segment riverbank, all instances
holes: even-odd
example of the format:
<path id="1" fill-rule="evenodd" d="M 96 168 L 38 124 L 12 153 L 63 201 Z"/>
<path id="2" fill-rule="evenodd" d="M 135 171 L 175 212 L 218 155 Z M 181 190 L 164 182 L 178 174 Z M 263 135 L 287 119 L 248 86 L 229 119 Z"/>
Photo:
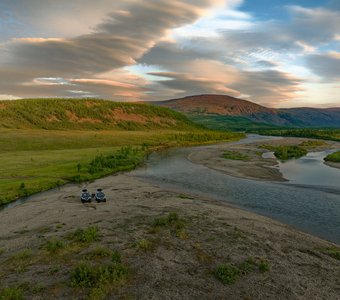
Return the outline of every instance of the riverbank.
<path id="1" fill-rule="evenodd" d="M 255 142 L 257 143 L 237 144 L 224 144 L 219 147 L 209 148 L 203 148 L 199 151 L 194 152 L 189 155 L 188 159 L 195 163 L 203 165 L 207 167 L 235 177 L 259 180 L 264 181 L 272 181 L 283 182 L 288 181 L 282 175 L 277 167 L 279 161 L 274 157 L 270 157 L 264 158 L 262 155 L 270 151 L 262 147 L 267 143 L 263 142 Z M 280 139 L 270 141 L 270 146 L 276 146 L 299 145 L 302 143 L 312 142 L 321 143 L 305 148 L 310 152 L 316 152 L 331 149 L 340 149 L 340 142 L 330 141 L 321 141 L 302 138 L 282 138 Z M 238 153 L 244 157 L 244 159 L 227 159 L 222 156 L 226 151 Z M 338 163 L 325 162 L 326 165 L 336 168 L 340 168 L 340 164 Z"/>
<path id="2" fill-rule="evenodd" d="M 0 212 L 0 270 L 1 288 L 8 287 L 21 291 L 27 299 L 66 299 L 83 299 L 90 295 L 94 299 L 102 299 L 106 296 L 115 299 L 190 299 L 194 298 L 213 299 L 339 299 L 339 262 L 340 248 L 334 244 L 295 230 L 288 226 L 215 200 L 165 189 L 135 177 L 133 173 L 112 176 L 95 181 L 86 187 L 92 191 L 101 186 L 107 194 L 108 203 L 83 205 L 79 201 L 81 186 L 73 184 L 33 196 L 30 200 L 22 205 Z M 107 266 L 111 251 L 117 251 L 121 256 L 122 264 L 129 270 L 122 280 L 114 280 L 98 286 L 72 285 L 71 280 L 78 265 L 82 262 L 93 267 Z M 84 242 L 74 239 L 77 228 L 96 228 L 97 236 Z M 218 279 L 232 279 L 222 282 Z"/>

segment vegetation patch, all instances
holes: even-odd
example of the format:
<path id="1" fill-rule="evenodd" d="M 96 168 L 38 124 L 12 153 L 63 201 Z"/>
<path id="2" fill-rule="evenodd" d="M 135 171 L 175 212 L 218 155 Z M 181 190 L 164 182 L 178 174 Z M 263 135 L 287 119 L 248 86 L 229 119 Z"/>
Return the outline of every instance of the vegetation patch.
<path id="1" fill-rule="evenodd" d="M 305 147 L 309 148 L 318 147 L 326 145 L 326 142 L 319 140 L 307 140 L 309 141 L 304 141 L 301 143 L 300 144 L 301 147 Z"/>
<path id="2" fill-rule="evenodd" d="M 161 217 L 154 219 L 153 224 L 152 223 L 153 228 L 157 230 L 158 229 L 165 228 L 169 229 L 171 233 L 177 236 L 178 238 L 183 239 L 187 239 L 188 235 L 185 230 L 186 225 L 187 221 L 181 218 L 180 218 L 176 212 L 171 212 L 165 217 Z"/>
<path id="3" fill-rule="evenodd" d="M 240 153 L 236 151 L 224 151 L 224 153 L 222 155 L 223 158 L 227 159 L 234 160 L 249 161 L 250 159 L 251 158 L 247 155 Z"/>
<path id="4" fill-rule="evenodd" d="M 10 268 L 17 273 L 27 272 L 26 271 L 28 266 L 29 266 L 35 262 L 35 257 L 34 259 L 33 253 L 31 249 L 25 249 L 10 257 L 7 261 L 7 264 L 8 262 Z"/>
<path id="5" fill-rule="evenodd" d="M 303 129 L 266 129 L 256 130 L 252 132 L 257 133 L 264 135 L 280 136 L 293 137 L 302 137 L 318 139 L 340 141 L 340 129 L 316 129 L 307 128 Z"/>
<path id="6" fill-rule="evenodd" d="M 303 156 L 307 155 L 308 152 L 305 148 L 295 145 L 279 146 L 263 145 L 262 144 L 261 148 L 264 148 L 274 152 L 274 154 L 278 159 L 283 160 L 287 160 L 295 158 L 299 158 Z"/>
<path id="7" fill-rule="evenodd" d="M 51 254 L 55 254 L 59 252 L 60 252 L 60 250 L 65 248 L 65 245 L 63 241 L 54 239 L 49 241 L 48 241 L 46 245 L 43 248 L 49 252 Z"/>
<path id="8" fill-rule="evenodd" d="M 151 251 L 155 249 L 155 243 L 152 241 L 147 239 L 143 239 L 139 241 L 136 244 L 137 249 L 147 252 L 147 251 Z"/>
<path id="9" fill-rule="evenodd" d="M 324 158 L 325 161 L 334 162 L 340 163 L 340 151 L 336 151 L 338 152 L 335 152 L 331 154 L 330 154 Z"/>
<path id="10" fill-rule="evenodd" d="M 81 243 L 85 243 L 87 244 L 91 243 L 100 239 L 98 227 L 89 227 L 85 229 L 77 229 L 72 236 L 72 239 L 77 242 Z"/>
<path id="11" fill-rule="evenodd" d="M 340 261 L 340 248 L 332 247 L 328 247 L 330 248 L 323 249 L 323 251 L 322 252 L 326 254 L 335 259 Z"/>
<path id="12" fill-rule="evenodd" d="M 236 267 L 229 264 L 223 264 L 218 266 L 214 273 L 215 277 L 225 284 L 231 284 L 236 282 L 240 275 L 240 270 Z"/>
<path id="13" fill-rule="evenodd" d="M 110 257 L 112 254 L 112 250 L 107 248 L 102 247 L 98 247 L 93 250 L 89 252 L 85 255 L 85 258 L 88 260 L 99 259 L 107 257 Z"/>
<path id="14" fill-rule="evenodd" d="M 109 263 L 111 264 L 99 265 L 81 264 L 76 267 L 71 274 L 70 282 L 72 287 L 81 288 L 89 288 L 89 299 L 101 299 L 105 298 L 108 293 L 115 285 L 123 283 L 128 277 L 129 272 L 127 267 L 120 263 Z"/>
<path id="15" fill-rule="evenodd" d="M 8 288 L 1 289 L 0 292 L 0 300 L 20 300 L 24 299 L 23 296 L 23 292 L 21 288 L 19 287 L 6 287 Z"/>
<path id="16" fill-rule="evenodd" d="M 219 132 L 209 131 L 194 126 L 190 129 L 186 127 L 179 128 L 175 127 L 164 130 L 146 130 L 132 131 L 123 129 L 119 130 L 103 131 L 88 130 L 76 131 L 71 127 L 66 130 L 10 129 L 1 129 L 0 123 L 0 162 L 2 166 L 0 173 L 1 180 L 0 185 L 0 205 L 7 203 L 21 197 L 25 197 L 41 191 L 58 187 L 69 182 L 82 182 L 92 180 L 109 175 L 115 172 L 131 170 L 143 162 L 145 158 L 150 152 L 169 147 L 182 146 L 236 140 L 241 138 L 245 135 L 241 133 Z"/>
<path id="17" fill-rule="evenodd" d="M 225 284 L 233 284 L 241 277 L 257 271 L 263 273 L 269 271 L 270 267 L 269 263 L 263 260 L 256 260 L 253 258 L 249 258 L 237 265 L 229 264 L 222 264 L 217 267 L 214 272 L 215 277 Z"/>

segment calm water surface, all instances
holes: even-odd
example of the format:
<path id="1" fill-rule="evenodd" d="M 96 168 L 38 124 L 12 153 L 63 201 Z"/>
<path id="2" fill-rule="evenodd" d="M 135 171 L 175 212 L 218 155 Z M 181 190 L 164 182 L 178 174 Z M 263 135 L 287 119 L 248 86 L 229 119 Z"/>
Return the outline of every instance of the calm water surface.
<path id="1" fill-rule="evenodd" d="M 187 191 L 206 194 L 231 203 L 248 210 L 253 211 L 291 225 L 299 229 L 340 244 L 340 170 L 321 165 L 322 157 L 327 153 L 313 153 L 306 157 L 299 160 L 292 161 L 286 164 L 280 164 L 280 168 L 287 179 L 291 179 L 291 182 L 283 183 L 265 182 L 232 177 L 200 165 L 193 163 L 186 158 L 193 151 L 199 151 L 203 148 L 220 147 L 217 145 L 177 149 L 151 155 L 146 167 L 134 172 L 135 175 L 169 187 L 177 188 Z M 246 139 L 236 143 L 238 144 L 262 141 L 268 142 L 280 138 L 251 135 Z"/>

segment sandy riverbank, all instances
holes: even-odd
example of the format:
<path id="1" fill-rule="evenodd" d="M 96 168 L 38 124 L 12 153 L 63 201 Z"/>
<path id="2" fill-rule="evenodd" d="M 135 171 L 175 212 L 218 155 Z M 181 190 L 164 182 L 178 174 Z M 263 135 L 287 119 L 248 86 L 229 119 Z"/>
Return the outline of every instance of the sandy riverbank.
<path id="1" fill-rule="evenodd" d="M 39 283 L 43 288 L 37 292 L 32 289 L 27 289 L 23 292 L 28 299 L 84 299 L 88 290 L 69 287 L 70 275 L 75 266 L 82 261 L 88 252 L 99 246 L 120 251 L 124 263 L 130 270 L 130 277 L 124 284 L 112 287 L 107 299 L 304 299 L 337 299 L 340 292 L 340 271 L 339 260 L 332 256 L 329 249 L 338 249 L 336 245 L 295 230 L 290 227 L 261 216 L 213 200 L 166 190 L 137 178 L 130 174 L 123 174 L 98 180 L 87 187 L 92 191 L 101 186 L 107 192 L 108 202 L 103 204 L 82 205 L 79 200 L 80 185 L 69 185 L 56 190 L 37 195 L 23 205 L 0 212 L 0 286 L 13 286 L 28 282 L 31 287 Z M 41 258 L 44 254 L 42 247 L 49 240 L 58 238 L 67 242 L 67 237 L 78 228 L 85 228 L 89 226 L 98 226 L 101 236 L 100 240 L 61 257 L 55 256 Z M 264 262 L 270 269 L 262 273 L 255 267 L 239 274 L 235 283 L 226 286 L 214 277 L 214 270 L 223 263 L 239 266 L 250 258 L 258 262 Z M 185 226 L 179 234 L 165 228 L 157 230 L 152 226 L 155 218 L 166 216 L 171 212 L 175 212 L 183 219 Z M 24 269 L 11 268 L 13 256 L 26 248 L 30 249 L 32 258 Z M 137 246 L 144 240 L 150 242 L 151 248 L 143 250 Z"/>
<path id="2" fill-rule="evenodd" d="M 237 177 L 268 181 L 287 181 L 285 180 L 277 167 L 278 163 L 277 158 L 263 158 L 262 155 L 269 151 L 260 147 L 260 146 L 267 143 L 260 142 L 262 143 L 253 143 L 237 145 L 229 144 L 224 144 L 219 147 L 209 148 L 202 148 L 202 150 L 194 152 L 188 157 L 192 162 L 204 165 L 210 168 L 232 176 Z M 298 138 L 284 138 L 270 141 L 270 146 L 291 145 L 298 145 L 305 141 L 309 141 L 312 139 Z M 324 145 L 315 147 L 310 147 L 307 151 L 314 152 L 323 151 L 327 149 L 340 149 L 340 142 L 326 141 Z M 224 150 L 234 151 L 245 155 L 250 158 L 247 161 L 226 159 L 222 157 Z M 340 164 L 328 162 L 326 164 L 331 167 L 340 168 Z"/>

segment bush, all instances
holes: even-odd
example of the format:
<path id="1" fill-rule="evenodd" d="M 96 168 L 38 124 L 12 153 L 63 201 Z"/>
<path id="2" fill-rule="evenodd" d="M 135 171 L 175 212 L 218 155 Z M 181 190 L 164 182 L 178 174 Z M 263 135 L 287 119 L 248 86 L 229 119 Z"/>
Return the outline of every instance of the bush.
<path id="1" fill-rule="evenodd" d="M 269 263 L 265 262 L 266 261 L 261 261 L 258 265 L 259 271 L 262 273 L 266 272 L 270 270 L 270 267 Z"/>
<path id="2" fill-rule="evenodd" d="M 224 264 L 226 265 L 221 265 L 216 269 L 214 273 L 215 277 L 225 284 L 231 284 L 235 282 L 238 278 L 240 274 L 240 270 L 237 268 L 231 265 L 228 265 Z"/>

